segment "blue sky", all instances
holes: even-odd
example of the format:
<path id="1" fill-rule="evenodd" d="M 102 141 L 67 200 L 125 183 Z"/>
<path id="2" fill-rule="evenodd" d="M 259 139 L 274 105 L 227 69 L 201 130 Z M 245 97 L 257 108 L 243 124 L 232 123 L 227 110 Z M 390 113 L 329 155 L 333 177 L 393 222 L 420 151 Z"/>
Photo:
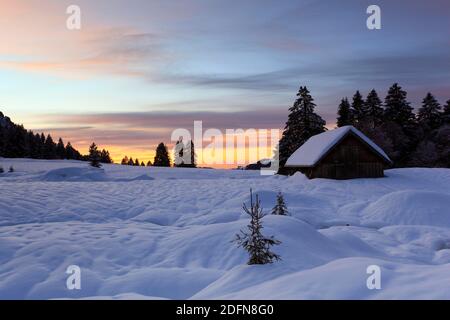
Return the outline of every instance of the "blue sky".
<path id="1" fill-rule="evenodd" d="M 256 128 L 282 128 L 299 85 L 306 85 L 316 99 L 317 110 L 332 127 L 340 98 L 352 95 L 358 89 L 364 94 L 374 87 L 383 98 L 391 83 L 398 82 L 407 90 L 412 104 L 416 107 L 429 90 L 442 102 L 450 98 L 450 2 L 442 0 L 422 1 L 286 1 L 229 1 L 207 0 L 173 1 L 107 0 L 89 1 L 42 0 L 18 1 L 2 0 L 0 15 L 2 43 L 0 47 L 0 105 L 3 112 L 30 128 L 47 130 L 83 148 L 93 139 L 115 151 L 116 158 L 123 153 L 142 154 L 141 158 L 150 158 L 150 151 L 159 140 L 169 140 L 171 129 L 189 125 L 190 120 L 204 120 L 205 127 L 234 128 L 249 126 Z M 71 4 L 79 4 L 82 14 L 82 28 L 78 31 L 66 30 L 66 7 Z M 366 26 L 366 9 L 372 3 L 381 7 L 382 30 L 368 30 Z"/>

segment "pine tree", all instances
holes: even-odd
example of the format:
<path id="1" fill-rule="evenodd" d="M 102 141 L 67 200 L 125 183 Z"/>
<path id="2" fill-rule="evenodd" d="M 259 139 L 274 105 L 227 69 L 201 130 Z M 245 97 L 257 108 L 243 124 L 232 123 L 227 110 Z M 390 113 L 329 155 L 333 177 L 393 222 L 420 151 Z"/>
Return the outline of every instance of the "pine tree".
<path id="1" fill-rule="evenodd" d="M 375 89 L 372 89 L 369 93 L 366 99 L 365 104 L 365 108 L 367 124 L 369 128 L 373 129 L 379 126 L 383 123 L 383 117 L 384 111 L 382 106 L 382 102 L 377 93 Z"/>
<path id="2" fill-rule="evenodd" d="M 97 168 L 101 168 L 102 166 L 100 162 L 101 158 L 100 156 L 101 156 L 97 146 L 95 143 L 92 143 L 89 149 L 89 157 L 90 165 L 93 167 Z"/>
<path id="3" fill-rule="evenodd" d="M 28 134 L 27 141 L 28 139 L 29 148 L 28 157 L 34 159 L 38 158 L 39 154 L 39 139 L 37 139 L 35 133 L 34 135 L 33 131 L 29 131 Z"/>
<path id="4" fill-rule="evenodd" d="M 103 163 L 109 164 L 113 163 L 113 160 L 111 159 L 109 151 L 108 151 L 104 149 L 102 149 L 100 156 L 101 160 L 99 160 Z"/>
<path id="5" fill-rule="evenodd" d="M 140 163 L 137 157 L 134 163 L 134 166 L 140 166 Z"/>
<path id="6" fill-rule="evenodd" d="M 184 161 L 183 157 L 184 153 L 184 149 L 185 147 L 181 137 L 176 143 L 174 149 L 174 166 L 176 167 L 180 167 L 184 165 Z"/>
<path id="7" fill-rule="evenodd" d="M 148 168 L 149 166 L 153 166 L 152 162 L 149 160 L 147 163 Z"/>
<path id="8" fill-rule="evenodd" d="M 447 99 L 446 104 L 444 107 L 443 114 L 446 115 L 450 115 L 450 100 L 448 100 Z"/>
<path id="9" fill-rule="evenodd" d="M 71 145 L 71 142 L 68 142 L 66 146 L 66 155 L 67 159 L 80 160 L 82 159 L 82 157 L 80 153 Z"/>
<path id="10" fill-rule="evenodd" d="M 185 161 L 185 166 L 193 168 L 197 167 L 197 159 L 195 151 L 195 147 L 193 142 L 191 139 L 185 146 L 184 152 L 185 150 L 185 157 L 184 155 Z"/>
<path id="11" fill-rule="evenodd" d="M 192 140 L 184 144 L 181 139 L 176 143 L 174 150 L 175 159 L 174 162 L 174 166 L 181 167 L 186 167 L 195 168 L 196 166 L 196 157 L 194 144 Z"/>
<path id="12" fill-rule="evenodd" d="M 56 145 L 53 140 L 50 134 L 48 134 L 44 145 L 44 159 L 55 159 L 57 158 L 56 151 Z"/>
<path id="13" fill-rule="evenodd" d="M 440 111 L 441 107 L 440 105 L 433 95 L 429 92 L 423 100 L 422 105 L 418 112 L 417 118 L 420 125 L 426 130 L 432 130 L 438 128 L 440 125 L 442 120 Z"/>
<path id="14" fill-rule="evenodd" d="M 134 166 L 134 161 L 132 157 L 131 157 L 128 162 L 129 167 L 130 166 Z"/>
<path id="15" fill-rule="evenodd" d="M 58 142 L 56 146 L 56 150 L 55 150 L 57 158 L 60 159 L 65 159 L 66 157 L 66 151 L 62 138 L 59 138 Z"/>
<path id="16" fill-rule="evenodd" d="M 366 119 L 367 112 L 366 109 L 365 102 L 362 96 L 359 91 L 360 90 L 357 90 L 353 97 L 351 108 L 352 117 L 353 117 L 354 126 L 359 127 L 364 124 L 364 122 Z"/>
<path id="17" fill-rule="evenodd" d="M 306 87 L 300 87 L 297 97 L 298 97 L 291 108 L 289 109 L 290 113 L 281 139 L 279 143 L 279 158 L 280 172 L 283 172 L 283 168 L 288 158 L 302 145 L 312 136 L 316 135 L 325 131 L 325 121 L 318 115 L 314 112 L 315 106 L 316 106 L 312 97 Z"/>
<path id="18" fill-rule="evenodd" d="M 145 163 L 142 161 L 140 165 L 143 167 L 145 167 Z"/>
<path id="19" fill-rule="evenodd" d="M 385 99 L 385 104 L 384 117 L 386 121 L 390 121 L 399 125 L 403 127 L 410 125 L 414 122 L 415 117 L 409 102 L 406 100 L 407 94 L 396 82 L 389 88 L 388 93 Z"/>
<path id="20" fill-rule="evenodd" d="M 338 108 L 337 127 L 341 127 L 353 124 L 353 120 L 350 103 L 349 103 L 347 98 L 343 98 Z"/>
<path id="21" fill-rule="evenodd" d="M 122 165 L 128 165 L 129 160 L 127 156 L 126 156 L 122 159 L 121 164 Z"/>
<path id="22" fill-rule="evenodd" d="M 156 154 L 154 158 L 153 166 L 162 167 L 170 167 L 170 159 L 167 148 L 164 144 L 164 143 L 161 142 L 157 147 L 156 152 Z"/>
<path id="23" fill-rule="evenodd" d="M 40 138 L 40 147 L 41 145 L 39 159 L 46 159 L 46 154 L 45 145 L 46 139 L 44 133 L 41 133 Z"/>
<path id="24" fill-rule="evenodd" d="M 280 191 L 277 195 L 276 204 L 272 210 L 272 214 L 275 215 L 289 215 L 285 201 L 283 196 L 281 192 Z"/>
<path id="25" fill-rule="evenodd" d="M 415 115 L 412 108 L 407 100 L 407 93 L 396 83 L 389 88 L 385 101 L 384 122 L 382 128 L 387 138 L 392 142 L 393 149 L 393 153 L 387 155 L 393 160 L 396 167 L 402 167 L 407 165 L 412 160 L 411 155 L 417 147 L 418 144 L 423 137 L 423 135 L 415 120 Z"/>
<path id="26" fill-rule="evenodd" d="M 270 251 L 271 246 L 280 244 L 281 242 L 272 237 L 266 238 L 261 232 L 263 228 L 262 219 L 264 216 L 260 201 L 257 194 L 255 202 L 253 200 L 253 195 L 250 189 L 250 208 L 248 208 L 244 202 L 243 207 L 244 212 L 250 216 L 250 224 L 247 226 L 248 230 L 244 231 L 241 230 L 240 234 L 236 234 L 234 241 L 239 245 L 237 246 L 243 248 L 249 253 L 249 258 L 248 265 L 259 264 L 267 264 L 280 260 L 280 256 Z"/>
<path id="27" fill-rule="evenodd" d="M 446 103 L 446 104 L 443 109 L 442 118 L 444 124 L 450 124 L 450 101 L 449 99 Z"/>

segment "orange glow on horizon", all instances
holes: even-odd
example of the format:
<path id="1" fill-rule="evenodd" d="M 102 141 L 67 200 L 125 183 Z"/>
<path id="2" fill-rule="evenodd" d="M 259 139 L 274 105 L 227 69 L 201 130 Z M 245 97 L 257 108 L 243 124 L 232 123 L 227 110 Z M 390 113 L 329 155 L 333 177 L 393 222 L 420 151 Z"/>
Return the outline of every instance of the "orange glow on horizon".
<path id="1" fill-rule="evenodd" d="M 121 164 L 122 159 L 126 156 L 134 160 L 138 159 L 140 163 L 144 162 L 145 165 L 149 161 L 154 162 L 155 150 L 151 150 L 145 151 L 133 148 L 132 146 L 128 147 L 124 146 L 110 146 L 98 144 L 99 150 L 105 149 L 109 151 L 112 158 L 115 164 Z M 249 154 L 253 152 L 253 159 L 256 154 L 266 154 L 267 156 L 261 158 L 269 158 L 273 151 L 271 147 L 268 147 L 264 150 L 256 150 L 253 148 L 235 148 L 234 153 L 235 154 L 234 159 L 238 159 L 238 154 L 245 154 L 245 164 L 237 163 L 237 162 L 230 164 L 225 163 L 225 159 L 223 159 L 223 163 L 214 163 L 214 158 L 213 158 L 205 152 L 203 163 L 197 163 L 197 167 L 211 167 L 217 169 L 232 169 L 249 164 Z M 83 154 L 87 154 L 91 143 L 81 142 L 83 143 L 73 143 L 73 146 Z M 168 145 L 168 149 L 171 160 L 173 163 L 173 154 L 172 145 Z M 221 154 L 225 154 L 225 150 L 217 148 L 214 152 Z"/>

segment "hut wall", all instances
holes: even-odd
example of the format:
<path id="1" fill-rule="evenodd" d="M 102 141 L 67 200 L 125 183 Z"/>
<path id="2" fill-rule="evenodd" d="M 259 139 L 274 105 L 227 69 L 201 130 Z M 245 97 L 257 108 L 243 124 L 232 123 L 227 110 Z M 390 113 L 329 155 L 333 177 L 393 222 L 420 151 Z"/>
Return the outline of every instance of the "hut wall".
<path id="1" fill-rule="evenodd" d="M 365 144 L 352 134 L 349 134 L 326 155 L 313 169 L 310 178 L 319 178 L 346 179 L 366 177 L 384 177 L 384 164 L 382 159 L 377 155 Z"/>

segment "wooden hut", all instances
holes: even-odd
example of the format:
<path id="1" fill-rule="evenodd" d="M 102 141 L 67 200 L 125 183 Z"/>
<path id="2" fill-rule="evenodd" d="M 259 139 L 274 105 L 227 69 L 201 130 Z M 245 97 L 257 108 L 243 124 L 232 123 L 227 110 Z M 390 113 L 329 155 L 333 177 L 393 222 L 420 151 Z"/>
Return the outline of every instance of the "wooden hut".
<path id="1" fill-rule="evenodd" d="M 352 126 L 346 126 L 332 130 L 313 136 L 307 141 L 289 157 L 282 172 L 288 174 L 292 174 L 298 171 L 303 172 L 309 179 L 316 178 L 343 179 L 383 177 L 385 167 L 392 165 L 392 161 L 382 149 L 361 132 Z"/>

